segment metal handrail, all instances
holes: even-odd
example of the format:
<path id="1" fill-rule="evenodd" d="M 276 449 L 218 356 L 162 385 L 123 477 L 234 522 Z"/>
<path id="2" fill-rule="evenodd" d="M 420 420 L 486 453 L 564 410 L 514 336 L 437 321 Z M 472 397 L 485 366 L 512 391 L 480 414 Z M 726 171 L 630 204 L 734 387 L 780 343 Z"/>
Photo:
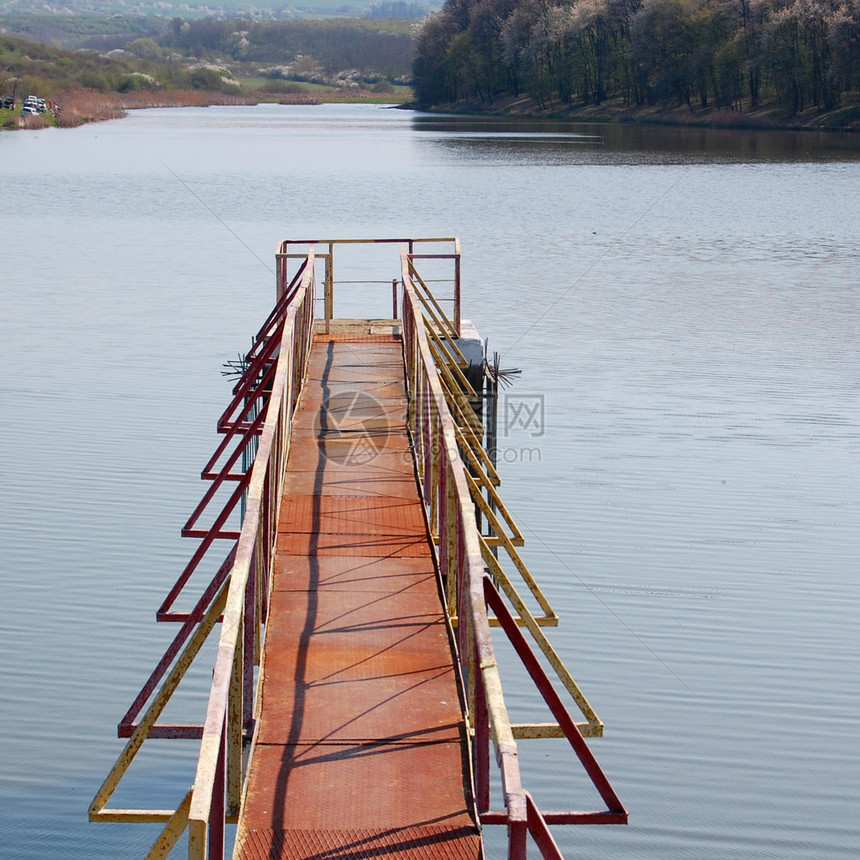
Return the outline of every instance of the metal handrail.
<path id="1" fill-rule="evenodd" d="M 483 579 L 483 567 L 473 506 L 457 444 L 454 426 L 430 350 L 420 306 L 410 281 L 408 268 L 404 260 L 403 344 L 412 408 L 410 425 L 423 482 L 425 505 L 431 506 L 436 498 L 439 515 L 439 566 L 444 581 L 456 583 L 458 616 L 469 620 L 457 627 L 458 657 L 467 686 L 468 719 L 475 735 L 473 769 L 476 781 L 476 798 L 479 814 L 489 809 L 489 779 L 487 733 L 481 728 L 489 723 L 495 745 L 497 762 L 501 770 L 509 830 L 513 844 L 521 842 L 519 831 L 526 826 L 526 802 L 520 783 L 516 746 L 504 702 L 500 678 L 482 594 L 476 593 Z M 524 844 L 509 857 L 525 857 Z"/>
<path id="2" fill-rule="evenodd" d="M 527 629 L 586 720 L 577 724 L 581 732 L 588 737 L 603 736 L 603 723 L 540 628 L 556 626 L 559 620 L 516 548 L 524 544 L 523 536 L 496 489 L 501 481 L 483 446 L 483 424 L 471 405 L 477 401 L 474 389 L 460 368 L 465 362 L 455 340 L 441 328 L 432 307 L 423 296 L 424 282 L 414 281 L 415 293 L 421 305 L 430 352 L 455 428 L 460 453 L 469 463 L 465 476 L 472 498 L 490 533 L 479 535 L 481 553 L 493 580 L 506 596 L 516 612 L 517 623 Z M 532 724 L 514 725 L 516 737 L 562 737 L 562 731 L 557 724 Z M 535 615 L 519 594 L 500 560 L 500 549 L 506 555 L 515 575 L 520 578 L 536 602 L 542 614 Z M 449 592 L 448 611 L 454 625 L 458 621 L 453 588 Z M 430 518 L 432 526 L 436 529 L 436 504 L 431 497 Z M 408 256 L 410 280 L 414 274 L 414 254 Z M 498 625 L 497 618 L 490 618 L 491 628 Z"/>
<path id="3" fill-rule="evenodd" d="M 335 281 L 334 273 L 336 248 L 363 245 L 388 245 L 405 246 L 416 259 L 451 261 L 452 267 L 451 279 L 452 291 L 450 298 L 436 300 L 422 281 L 425 294 L 422 299 L 437 305 L 439 323 L 455 337 L 459 337 L 461 318 L 461 289 L 460 246 L 458 237 L 426 237 L 422 238 L 328 239 L 292 239 L 281 241 L 276 255 L 277 277 L 277 295 L 280 300 L 284 285 L 287 281 L 289 261 L 294 260 L 302 264 L 306 257 L 305 247 L 313 246 L 316 250 L 316 259 L 322 261 L 325 266 L 323 285 L 324 312 L 322 321 L 328 334 L 334 315 L 334 287 L 336 283 L 345 284 L 350 282 L 342 280 Z M 435 245 L 447 245 L 451 247 L 451 252 L 415 254 L 416 247 L 425 247 Z M 398 283 L 396 279 L 392 282 L 393 302 L 393 318 L 397 318 L 397 295 Z M 450 319 L 439 307 L 438 301 L 450 302 L 453 306 Z"/>
<path id="4" fill-rule="evenodd" d="M 273 565 L 278 509 L 290 443 L 292 418 L 313 334 L 313 251 L 311 247 L 302 283 L 287 313 L 267 416 L 249 483 L 245 516 L 237 546 L 223 618 L 193 791 L 188 814 L 189 860 L 223 856 L 225 824 L 228 816 L 238 814 L 242 783 L 242 668 L 249 637 L 247 627 L 263 613 L 259 602 L 252 618 L 248 614 L 249 593 L 265 601 Z M 254 640 L 259 636 L 255 625 Z"/>
<path id="5" fill-rule="evenodd" d="M 472 765 L 479 818 L 483 824 L 506 824 L 509 836 L 508 860 L 525 860 L 529 832 L 546 860 L 557 860 L 561 855 L 547 827 L 547 820 L 521 785 L 516 739 L 505 704 L 492 638 L 488 606 L 492 609 L 586 771 L 608 808 L 602 811 L 552 814 L 553 823 L 625 824 L 627 814 L 589 750 L 577 724 L 573 721 L 525 640 L 484 567 L 484 541 L 477 527 L 473 494 L 458 443 L 457 428 L 449 407 L 422 311 L 424 304 L 412 281 L 412 265 L 407 248 L 402 249 L 403 304 L 403 346 L 410 400 L 409 422 L 424 499 L 430 521 L 438 526 L 437 559 L 448 594 L 454 593 L 458 658 L 466 688 L 467 716 L 474 739 Z M 492 743 L 501 777 L 505 813 L 490 810 L 489 748 Z M 531 617 L 524 605 L 517 606 L 521 616 Z M 537 625 L 532 618 L 528 629 L 534 634 Z"/>

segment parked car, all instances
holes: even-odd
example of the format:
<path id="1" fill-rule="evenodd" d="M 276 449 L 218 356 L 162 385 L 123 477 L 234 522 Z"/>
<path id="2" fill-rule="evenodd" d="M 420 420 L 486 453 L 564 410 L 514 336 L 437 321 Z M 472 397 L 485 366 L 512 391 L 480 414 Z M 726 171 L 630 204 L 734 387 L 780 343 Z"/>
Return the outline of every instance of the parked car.
<path id="1" fill-rule="evenodd" d="M 2 107 L 5 109 L 10 110 L 14 109 L 15 105 L 14 99 L 10 96 L 5 96 L 2 102 Z"/>
<path id="2" fill-rule="evenodd" d="M 40 113 L 39 109 L 35 106 L 29 105 L 25 105 L 22 109 L 21 116 L 36 116 Z"/>

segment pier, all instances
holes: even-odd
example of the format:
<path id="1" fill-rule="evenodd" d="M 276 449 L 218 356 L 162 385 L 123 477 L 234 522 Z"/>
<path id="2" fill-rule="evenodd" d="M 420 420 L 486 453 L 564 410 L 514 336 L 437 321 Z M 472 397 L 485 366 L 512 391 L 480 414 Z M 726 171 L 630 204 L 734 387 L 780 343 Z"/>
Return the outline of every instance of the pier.
<path id="1" fill-rule="evenodd" d="M 544 858 L 562 858 L 550 828 L 565 824 L 624 824 L 628 815 L 584 739 L 602 735 L 603 725 L 544 634 L 559 621 L 518 552 L 524 539 L 498 493 L 499 478 L 486 444 L 496 383 L 491 366 L 474 363 L 474 339 L 460 317 L 460 254 L 455 238 L 283 242 L 277 253 L 277 302 L 238 368 L 233 397 L 216 425 L 223 438 L 201 473 L 208 488 L 182 530 L 197 547 L 156 613 L 159 621 L 175 623 L 178 631 L 118 726 L 127 743 L 90 806 L 90 820 L 161 824 L 147 858 L 166 857 L 183 838 L 190 858 L 324 858 L 482 858 L 484 827 L 505 826 L 510 860 L 526 858 L 531 844 Z M 112 796 L 148 739 L 175 739 L 200 747 L 192 787 L 169 809 L 110 808 Z M 519 742 L 543 738 L 566 738 L 572 765 L 583 769 L 594 790 L 574 810 L 545 811 L 521 782 Z M 385 284 L 392 316 L 336 317 L 335 254 L 365 249 L 394 251 L 400 277 L 363 283 Z M 506 707 L 493 636 L 502 636 L 522 663 L 549 718 L 541 724 L 512 724 Z M 198 722 L 169 721 L 164 712 L 193 666 L 202 660 L 207 646 L 214 655 L 211 690 Z"/>

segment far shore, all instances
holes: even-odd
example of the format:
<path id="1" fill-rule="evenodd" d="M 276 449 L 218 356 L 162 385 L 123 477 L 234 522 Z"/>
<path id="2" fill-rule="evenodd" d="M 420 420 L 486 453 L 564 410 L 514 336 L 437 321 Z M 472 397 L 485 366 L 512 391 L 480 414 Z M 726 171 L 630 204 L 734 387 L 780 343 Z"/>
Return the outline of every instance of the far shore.
<path id="1" fill-rule="evenodd" d="M 396 96 L 374 92 L 351 90 L 311 91 L 295 93 L 231 93 L 194 90 L 142 90 L 126 93 L 106 93 L 85 89 L 67 91 L 55 99 L 60 108 L 57 117 L 35 116 L 22 117 L 15 113 L 2 127 L 8 129 L 37 129 L 51 127 L 70 128 L 89 123 L 122 118 L 129 110 L 176 107 L 200 107 L 234 105 L 256 105 L 262 103 L 317 105 L 325 103 L 377 103 L 388 104 L 399 101 Z"/>
<path id="2" fill-rule="evenodd" d="M 516 118 L 560 119 L 589 123 L 632 123 L 727 129 L 747 129 L 860 133 L 860 104 L 846 105 L 829 112 L 810 110 L 790 117 L 774 105 L 762 106 L 756 110 L 678 107 L 669 109 L 650 107 L 634 109 L 620 100 L 608 101 L 600 105 L 582 105 L 571 107 L 555 104 L 538 105 L 524 97 L 500 99 L 493 102 L 473 103 L 465 102 L 435 107 L 431 112 Z M 393 104 L 402 109 L 419 109 L 413 103 L 402 101 L 395 94 L 350 90 L 311 91 L 300 93 L 227 93 L 191 90 L 143 90 L 127 93 L 104 93 L 84 89 L 67 92 L 57 99 L 61 109 L 56 119 L 13 116 L 4 128 L 75 127 L 86 123 L 120 118 L 132 109 L 227 105 L 253 105 L 265 103 L 317 105 L 327 103 L 364 103 Z"/>
<path id="3" fill-rule="evenodd" d="M 633 108 L 621 99 L 608 100 L 600 105 L 575 105 L 571 107 L 557 103 L 538 105 L 527 97 L 509 97 L 489 102 L 460 102 L 434 108 L 433 112 L 505 117 L 560 119 L 589 123 L 631 123 L 726 129 L 838 132 L 860 133 L 860 103 L 853 103 L 828 112 L 811 109 L 790 117 L 779 105 L 764 105 L 756 109 L 700 108 L 683 106 L 671 108 L 655 107 Z"/>

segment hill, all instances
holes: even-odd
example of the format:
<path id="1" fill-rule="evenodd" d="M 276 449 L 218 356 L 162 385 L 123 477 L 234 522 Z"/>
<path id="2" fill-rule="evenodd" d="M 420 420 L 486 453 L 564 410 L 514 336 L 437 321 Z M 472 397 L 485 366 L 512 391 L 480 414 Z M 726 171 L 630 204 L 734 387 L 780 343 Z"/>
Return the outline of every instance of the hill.
<path id="1" fill-rule="evenodd" d="M 265 22 L 172 19 L 139 31 L 134 21 L 115 26 L 123 47 L 109 50 L 80 49 L 71 51 L 0 34 L 0 95 L 15 98 L 15 109 L 0 111 L 0 124 L 6 127 L 35 126 L 51 123 L 66 125 L 118 116 L 128 107 L 230 103 L 255 103 L 261 100 L 299 102 L 353 100 L 408 101 L 412 39 L 406 22 L 381 20 Z M 20 117 L 20 106 L 26 95 L 36 95 L 61 105 L 57 116 Z M 93 38 L 93 28 L 78 26 L 78 30 Z"/>
<path id="2" fill-rule="evenodd" d="M 8 19 L 19 19 L 27 17 L 58 18 L 66 17 L 79 18 L 165 18 L 180 17 L 184 19 L 214 18 L 221 20 L 236 18 L 251 20 L 295 20 L 331 17 L 419 17 L 440 6 L 441 2 L 422 2 L 418 0 L 308 0 L 299 6 L 288 5 L 281 0 L 215 0 L 211 2 L 183 2 L 176 0 L 76 0 L 53 6 L 41 0 L 5 0 L 2 5 L 2 17 Z"/>

